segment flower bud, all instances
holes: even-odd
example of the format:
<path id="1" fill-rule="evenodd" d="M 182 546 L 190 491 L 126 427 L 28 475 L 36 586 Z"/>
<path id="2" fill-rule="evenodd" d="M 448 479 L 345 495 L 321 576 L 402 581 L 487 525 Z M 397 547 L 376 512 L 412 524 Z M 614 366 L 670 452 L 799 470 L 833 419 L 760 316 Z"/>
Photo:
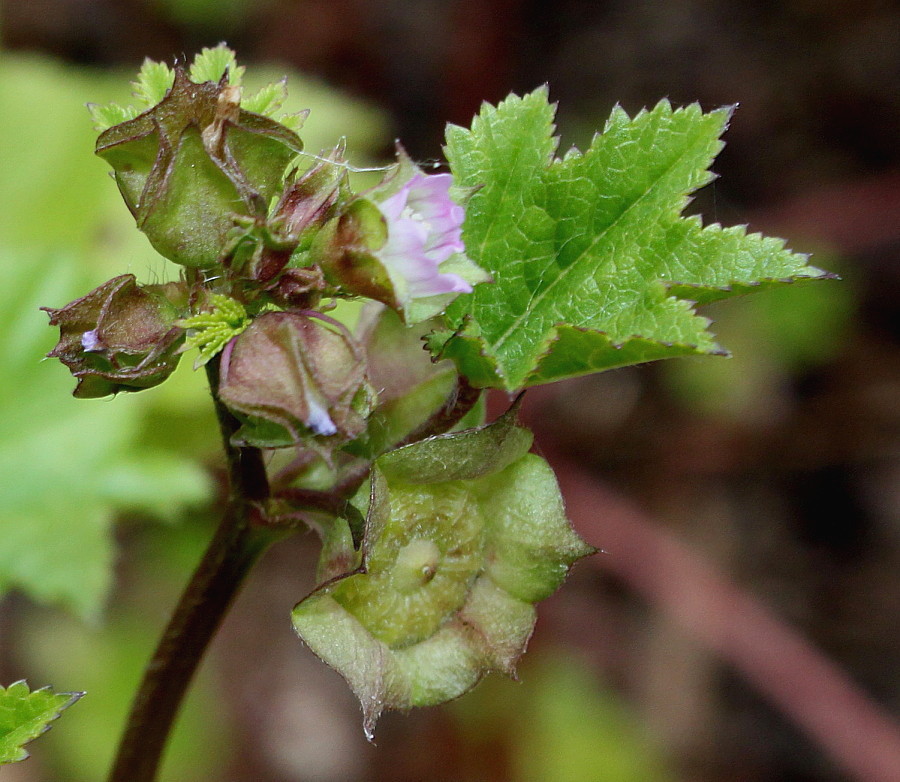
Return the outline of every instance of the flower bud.
<path id="1" fill-rule="evenodd" d="M 138 286 L 133 274 L 125 274 L 112 279 L 84 296 L 59 309 L 45 308 L 50 317 L 50 325 L 60 326 L 60 340 L 48 356 L 58 358 L 68 367 L 78 382 L 73 394 L 80 398 L 102 397 L 122 391 L 134 391 L 158 385 L 173 372 L 179 360 L 178 349 L 185 333 L 173 323 L 187 307 L 187 294 L 184 285 L 176 284 Z"/>
<path id="2" fill-rule="evenodd" d="M 302 149 L 302 143 L 294 132 L 272 119 L 240 108 L 240 88 L 229 84 L 227 74 L 218 82 L 193 83 L 181 66 L 175 67 L 174 84 L 159 103 L 136 117 L 109 128 L 97 140 L 96 153 L 112 166 L 117 184 L 138 225 L 158 252 L 172 261 L 190 267 L 208 268 L 220 261 L 236 216 L 264 219 L 270 200 L 278 194 L 288 162 Z"/>
<path id="3" fill-rule="evenodd" d="M 347 176 L 343 161 L 344 146 L 342 142 L 331 153 L 330 158 L 326 158 L 324 152 L 317 164 L 287 185 L 274 214 L 274 219 L 283 221 L 283 232 L 291 236 L 299 237 L 310 230 L 318 228 L 330 217 L 342 193 L 347 187 Z"/>
<path id="4" fill-rule="evenodd" d="M 284 270 L 277 280 L 275 285 L 269 290 L 269 294 L 277 305 L 286 309 L 311 309 L 317 306 L 326 287 L 321 271 L 317 266 L 290 268 Z"/>
<path id="5" fill-rule="evenodd" d="M 364 356 L 344 327 L 326 316 L 310 312 L 268 312 L 261 315 L 225 349 L 222 355 L 218 393 L 221 401 L 245 421 L 236 438 L 240 443 L 264 447 L 286 447 L 305 441 L 311 445 L 325 446 L 340 445 L 361 433 L 365 426 L 369 391 L 366 381 Z"/>
<path id="6" fill-rule="evenodd" d="M 296 179 L 296 172 L 291 172 L 280 199 L 268 221 L 239 218 L 233 233 L 233 243 L 226 251 L 225 265 L 238 277 L 265 285 L 276 301 L 296 290 L 298 283 L 315 278 L 315 288 L 320 287 L 321 273 L 318 268 L 309 266 L 306 260 L 312 239 L 321 227 L 331 218 L 343 191 L 347 189 L 345 167 L 340 163 L 344 145 L 340 145 L 332 151 L 332 160 L 322 157 L 318 163 Z M 282 292 L 279 276 L 287 268 L 288 277 Z M 314 307 L 318 299 L 306 296 L 310 302 L 308 308 Z M 304 270 L 299 276 L 288 273 L 298 268 Z"/>

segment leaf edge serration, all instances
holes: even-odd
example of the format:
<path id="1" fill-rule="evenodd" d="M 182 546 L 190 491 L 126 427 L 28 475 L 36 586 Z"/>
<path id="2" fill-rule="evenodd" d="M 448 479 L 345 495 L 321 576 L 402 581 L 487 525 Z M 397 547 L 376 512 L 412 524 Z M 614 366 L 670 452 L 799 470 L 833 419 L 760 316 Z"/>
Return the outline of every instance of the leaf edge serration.
<path id="1" fill-rule="evenodd" d="M 27 699 L 37 694 L 46 693 L 66 700 L 43 711 L 40 715 L 30 718 L 29 722 L 36 721 L 42 723 L 37 729 L 31 728 L 21 740 L 14 737 L 15 732 L 28 726 L 20 725 L 4 736 L 0 736 L 0 742 L 12 736 L 16 744 L 9 748 L 15 752 L 7 756 L 0 755 L 0 766 L 21 762 L 31 756 L 25 747 L 47 732 L 62 713 L 86 694 L 78 691 L 70 692 L 54 693 L 49 685 L 32 691 L 25 679 L 20 679 L 6 687 L 0 686 L 0 693 L 7 694 L 14 688 L 24 689 Z"/>
<path id="2" fill-rule="evenodd" d="M 540 114 L 547 123 L 543 134 L 528 126 L 544 146 L 529 154 L 541 158 L 542 187 L 547 187 L 549 172 L 583 165 L 599 146 L 605 134 L 631 126 L 640 130 L 639 124 L 677 120 L 695 129 L 700 147 L 686 159 L 703 158 L 696 169 L 684 168 L 683 184 L 670 195 L 677 209 L 667 208 L 657 232 L 662 236 L 671 228 L 700 242 L 745 243 L 747 252 L 767 246 L 773 259 L 791 258 L 795 262 L 755 279 L 744 279 L 736 272 L 732 279 L 718 279 L 713 283 L 663 276 L 646 284 L 659 286 L 655 301 L 666 306 L 669 318 L 681 308 L 681 333 L 693 320 L 696 339 L 661 338 L 641 328 L 613 338 L 608 330 L 574 322 L 554 321 L 541 326 L 542 336 L 529 342 L 530 366 L 515 368 L 486 336 L 478 321 L 479 305 L 483 312 L 498 294 L 488 291 L 491 285 L 477 286 L 474 293 L 460 297 L 445 315 L 450 329 L 432 334 L 426 342 L 436 358 L 448 358 L 479 387 L 499 387 L 511 392 L 530 386 L 610 368 L 683 355 L 727 355 L 708 330 L 709 320 L 696 314 L 697 305 L 782 284 L 832 276 L 806 264 L 807 256 L 787 250 L 783 240 L 748 232 L 745 226 L 724 228 L 716 223 L 704 226 L 698 216 L 680 216 L 692 193 L 716 177 L 708 167 L 723 145 L 720 137 L 728 125 L 735 107 L 725 107 L 704 113 L 698 103 L 676 109 L 665 99 L 631 117 L 619 105 L 613 109 L 602 133 L 596 134 L 585 153 L 573 148 L 560 158 L 556 158 L 555 109 L 545 85 L 522 97 L 512 94 L 495 106 L 485 103 L 469 129 L 448 125 L 445 152 L 460 186 L 475 189 L 470 206 L 477 208 L 478 198 L 500 186 L 505 192 L 512 175 L 504 172 L 496 182 L 487 181 L 471 166 L 474 158 L 488 159 L 479 145 L 487 138 L 501 148 L 504 140 L 497 141 L 497 129 L 517 119 L 511 114 L 520 110 L 529 124 Z M 573 331 L 608 343 L 609 354 L 567 369 L 554 354 Z M 464 235 L 471 255 L 500 283 L 509 280 L 499 259 L 482 257 L 491 229 L 500 219 L 493 217 L 481 237 Z M 537 296 L 532 292 L 529 308 Z"/>

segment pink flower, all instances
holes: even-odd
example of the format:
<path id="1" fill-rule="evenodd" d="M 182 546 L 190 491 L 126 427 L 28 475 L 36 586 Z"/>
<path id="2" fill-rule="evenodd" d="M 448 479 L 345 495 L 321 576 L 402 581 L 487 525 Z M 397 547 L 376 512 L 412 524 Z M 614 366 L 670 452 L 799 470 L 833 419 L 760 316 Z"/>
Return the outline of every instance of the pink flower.
<path id="1" fill-rule="evenodd" d="M 450 174 L 427 175 L 421 172 L 402 150 L 398 148 L 398 161 L 380 185 L 343 204 L 339 212 L 314 238 L 310 251 L 310 260 L 321 268 L 325 280 L 343 293 L 373 299 L 396 310 L 407 325 L 423 322 L 440 314 L 462 293 L 472 293 L 473 285 L 490 281 L 490 275 L 467 257 L 462 237 L 465 209 L 449 197 L 453 179 Z"/>
<path id="2" fill-rule="evenodd" d="M 439 266 L 453 255 L 465 251 L 461 236 L 461 228 L 464 217 L 464 209 L 450 199 L 449 192 L 453 177 L 449 174 L 426 175 L 417 172 L 399 191 L 377 204 L 387 223 L 387 241 L 375 254 L 391 275 L 402 278 L 407 283 L 409 298 L 419 298 L 442 294 L 472 292 L 472 286 L 457 274 L 439 272 Z"/>

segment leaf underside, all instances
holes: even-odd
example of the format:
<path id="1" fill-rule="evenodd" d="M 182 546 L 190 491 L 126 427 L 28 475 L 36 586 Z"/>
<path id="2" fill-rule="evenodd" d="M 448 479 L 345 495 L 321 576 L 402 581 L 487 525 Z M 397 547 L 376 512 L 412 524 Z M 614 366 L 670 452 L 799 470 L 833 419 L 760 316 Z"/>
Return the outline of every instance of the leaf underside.
<path id="1" fill-rule="evenodd" d="M 562 159 L 555 157 L 554 110 L 543 88 L 521 98 L 513 95 L 496 107 L 486 104 L 469 129 L 448 126 L 446 154 L 459 187 L 478 188 L 468 203 L 463 235 L 469 256 L 492 275 L 495 283 L 476 286 L 475 292 L 460 297 L 447 311 L 448 331 L 432 335 L 429 345 L 438 356 L 451 359 L 478 385 L 512 390 L 615 367 L 681 355 L 724 353 L 708 330 L 709 320 L 695 313 L 695 305 L 775 285 L 829 275 L 806 264 L 806 256 L 789 251 L 782 240 L 747 233 L 744 227 L 704 226 L 698 217 L 681 217 L 690 194 L 714 178 L 707 168 L 723 146 L 719 138 L 731 117 L 729 108 L 705 113 L 696 105 L 674 110 L 666 100 L 632 118 L 618 107 L 585 153 L 572 149 Z"/>

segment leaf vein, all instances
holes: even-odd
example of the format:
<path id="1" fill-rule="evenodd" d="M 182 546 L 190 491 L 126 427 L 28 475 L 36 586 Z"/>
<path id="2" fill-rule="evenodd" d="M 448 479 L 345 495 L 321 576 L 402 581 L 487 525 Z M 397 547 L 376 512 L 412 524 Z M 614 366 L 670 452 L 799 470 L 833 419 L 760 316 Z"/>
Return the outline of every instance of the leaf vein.
<path id="1" fill-rule="evenodd" d="M 498 353 L 501 347 L 506 341 L 534 311 L 554 288 L 562 282 L 568 281 L 575 272 L 569 271 L 580 267 L 583 260 L 588 257 L 600 242 L 608 237 L 611 233 L 632 210 L 652 193 L 656 191 L 659 185 L 685 157 L 706 140 L 700 134 L 694 144 L 684 148 L 646 190 L 636 198 L 599 234 L 590 243 L 568 267 L 561 269 L 559 274 L 541 291 L 529 301 L 529 305 L 516 317 L 507 329 L 493 344 L 494 351 Z"/>

